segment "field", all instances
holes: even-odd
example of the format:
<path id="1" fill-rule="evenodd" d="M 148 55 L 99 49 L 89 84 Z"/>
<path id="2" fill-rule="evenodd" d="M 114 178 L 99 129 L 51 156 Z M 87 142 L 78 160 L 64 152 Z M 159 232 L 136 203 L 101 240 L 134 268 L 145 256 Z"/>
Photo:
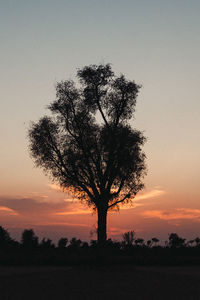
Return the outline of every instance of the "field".
<path id="1" fill-rule="evenodd" d="M 113 267 L 34 267 L 0 267 L 0 300 L 13 300 L 18 299 L 22 300 L 35 299 L 41 300 L 60 299 L 113 299 L 135 299 L 160 300 L 187 299 L 191 300 L 196 299 L 200 299 L 200 267 L 137 267 L 133 266 Z"/>

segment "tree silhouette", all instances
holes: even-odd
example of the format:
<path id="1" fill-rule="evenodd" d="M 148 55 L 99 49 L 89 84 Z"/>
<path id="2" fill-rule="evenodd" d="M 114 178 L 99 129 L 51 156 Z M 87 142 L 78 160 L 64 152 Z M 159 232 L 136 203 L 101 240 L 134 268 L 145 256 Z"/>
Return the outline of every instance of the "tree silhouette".
<path id="1" fill-rule="evenodd" d="M 40 248 L 48 250 L 49 249 L 55 248 L 55 246 L 52 241 L 51 239 L 47 238 L 43 238 L 40 244 Z"/>
<path id="2" fill-rule="evenodd" d="M 147 240 L 146 245 L 148 246 L 146 247 L 151 247 L 152 245 L 152 240 Z"/>
<path id="3" fill-rule="evenodd" d="M 53 115 L 41 118 L 37 123 L 33 123 L 29 131 L 30 152 L 37 166 L 42 168 L 55 181 L 67 191 L 75 193 L 78 198 L 85 201 L 98 211 L 98 228 L 97 232 L 99 244 L 104 244 L 107 238 L 106 224 L 107 220 L 107 211 L 121 204 L 133 200 L 137 192 L 143 188 L 142 178 L 145 173 L 145 156 L 141 149 L 145 141 L 143 134 L 139 131 L 132 128 L 128 122 L 133 116 L 135 109 L 137 95 L 140 87 L 133 81 L 129 81 L 122 75 L 116 78 L 109 64 L 104 65 L 91 65 L 78 70 L 77 75 L 79 82 L 78 89 L 72 80 L 58 82 L 56 86 L 56 100 L 51 103 L 48 108 Z"/>
<path id="4" fill-rule="evenodd" d="M 1 226 L 0 227 L 0 248 L 7 247 L 9 246 L 12 240 L 9 233 L 8 232 L 8 231 Z"/>
<path id="5" fill-rule="evenodd" d="M 38 245 L 38 237 L 37 237 L 32 229 L 26 229 L 22 232 L 21 243 L 23 248 L 31 250 L 29 249 L 35 249 Z"/>
<path id="6" fill-rule="evenodd" d="M 69 246 L 73 248 L 80 248 L 80 247 L 82 243 L 82 241 L 81 240 L 74 237 L 70 240 L 70 245 Z"/>
<path id="7" fill-rule="evenodd" d="M 185 243 L 186 239 L 179 237 L 178 234 L 174 233 L 171 233 L 169 236 L 169 246 L 173 248 L 177 248 L 185 246 Z"/>
<path id="8" fill-rule="evenodd" d="M 144 244 L 144 239 L 140 238 L 136 239 L 135 242 L 136 246 L 140 246 L 139 245 L 143 246 Z"/>
<path id="9" fill-rule="evenodd" d="M 160 240 L 155 237 L 154 237 L 151 239 L 152 243 L 152 244 L 157 245 L 157 244 L 159 241 Z"/>
<path id="10" fill-rule="evenodd" d="M 122 236 L 122 242 L 127 246 L 132 246 L 135 239 L 135 232 L 133 231 L 127 231 L 129 232 L 125 232 Z"/>
<path id="11" fill-rule="evenodd" d="M 200 238 L 198 237 L 196 237 L 194 241 L 195 241 L 197 247 L 199 247 L 200 245 Z"/>
<path id="12" fill-rule="evenodd" d="M 68 239 L 66 238 L 60 238 L 58 242 L 58 248 L 61 249 L 65 249 L 67 245 L 68 241 Z"/>

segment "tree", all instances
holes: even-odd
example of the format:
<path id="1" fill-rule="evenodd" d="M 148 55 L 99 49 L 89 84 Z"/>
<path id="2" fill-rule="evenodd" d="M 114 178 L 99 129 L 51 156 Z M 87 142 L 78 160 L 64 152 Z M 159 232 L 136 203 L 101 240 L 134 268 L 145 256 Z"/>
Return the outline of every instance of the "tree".
<path id="1" fill-rule="evenodd" d="M 200 238 L 198 237 L 195 238 L 196 246 L 199 247 L 200 245 Z"/>
<path id="2" fill-rule="evenodd" d="M 151 241 L 152 241 L 152 244 L 157 245 L 157 244 L 159 241 L 160 240 L 155 237 L 153 237 Z"/>
<path id="3" fill-rule="evenodd" d="M 136 100 L 140 87 L 133 81 L 127 80 L 123 75 L 116 77 L 113 72 L 110 65 L 91 65 L 78 70 L 77 75 L 80 84 L 76 87 L 74 81 L 70 80 L 58 82 L 56 86 L 56 100 L 51 103 L 48 108 L 53 116 L 45 116 L 36 123 L 32 123 L 29 133 L 30 152 L 37 166 L 42 167 L 45 172 L 66 191 L 75 193 L 78 198 L 85 201 L 98 211 L 98 228 L 97 232 L 99 244 L 104 244 L 107 238 L 106 224 L 108 210 L 132 200 L 143 187 L 142 179 L 145 173 L 145 155 L 142 151 L 145 138 L 141 132 L 131 127 L 128 121 L 132 118 L 135 110 Z"/>
<path id="4" fill-rule="evenodd" d="M 135 232 L 133 231 L 130 231 L 126 232 L 122 235 L 123 241 L 124 244 L 128 246 L 132 246 L 135 239 Z"/>
<path id="5" fill-rule="evenodd" d="M 32 229 L 25 229 L 22 234 L 21 241 L 22 246 L 26 249 L 35 249 L 38 245 L 38 237 L 37 237 Z"/>
<path id="6" fill-rule="evenodd" d="M 8 232 L 8 231 L 1 226 L 0 227 L 0 248 L 9 246 L 12 240 L 9 233 Z"/>
<path id="7" fill-rule="evenodd" d="M 44 238 L 43 238 L 40 244 L 40 247 L 43 249 L 47 250 L 55 248 L 55 245 L 53 244 L 51 239 L 47 238 L 48 239 Z"/>
<path id="8" fill-rule="evenodd" d="M 135 242 L 136 246 L 140 246 L 139 245 L 143 246 L 144 244 L 144 239 L 140 238 L 136 239 Z"/>
<path id="9" fill-rule="evenodd" d="M 68 241 L 68 239 L 66 238 L 60 238 L 58 242 L 58 248 L 61 249 L 65 249 L 67 245 Z"/>
<path id="10" fill-rule="evenodd" d="M 169 236 L 169 246 L 173 248 L 175 248 L 184 247 L 185 245 L 185 243 L 186 239 L 179 237 L 178 234 L 174 233 L 171 233 Z"/>

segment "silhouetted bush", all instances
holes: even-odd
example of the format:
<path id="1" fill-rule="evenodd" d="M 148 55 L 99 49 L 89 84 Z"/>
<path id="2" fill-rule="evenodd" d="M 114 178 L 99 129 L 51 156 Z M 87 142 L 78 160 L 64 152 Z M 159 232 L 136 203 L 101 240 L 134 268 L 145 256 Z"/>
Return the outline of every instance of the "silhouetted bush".
<path id="1" fill-rule="evenodd" d="M 38 237 L 37 237 L 32 229 L 25 229 L 22 234 L 21 241 L 21 243 L 22 247 L 28 250 L 32 250 L 37 248 L 38 246 Z"/>
<path id="2" fill-rule="evenodd" d="M 55 246 L 52 241 L 53 240 L 46 238 L 48 239 L 44 238 L 43 238 L 39 245 L 41 249 L 47 250 L 52 249 L 56 248 L 55 247 Z"/>
<path id="3" fill-rule="evenodd" d="M 133 231 L 127 231 L 129 232 L 125 232 L 122 236 L 122 242 L 123 242 L 125 246 L 132 246 L 135 239 L 135 232 Z"/>
<path id="4" fill-rule="evenodd" d="M 0 248 L 4 248 L 9 246 L 11 242 L 11 238 L 7 230 L 6 230 L 2 227 L 0 225 Z"/>
<path id="5" fill-rule="evenodd" d="M 186 239 L 179 237 L 178 234 L 174 233 L 171 233 L 169 236 L 169 246 L 173 248 L 175 248 L 184 247 L 185 245 L 185 243 Z"/>
<path id="6" fill-rule="evenodd" d="M 169 239 L 164 246 L 159 245 L 159 240 L 155 237 L 145 242 L 144 239 L 136 237 L 135 231 L 130 231 L 123 234 L 121 242 L 108 239 L 103 246 L 98 244 L 96 240 L 91 240 L 89 244 L 73 237 L 68 244 L 68 238 L 60 238 L 56 247 L 51 239 L 43 238 L 39 244 L 38 238 L 32 229 L 25 229 L 22 234 L 21 243 L 17 242 L 11 238 L 7 230 L 0 226 L 0 265 L 77 265 L 86 264 L 100 266 L 118 264 L 155 265 L 183 265 L 192 264 L 190 265 L 200 264 L 200 240 L 198 237 L 187 242 L 185 238 L 180 237 L 178 234 L 174 233 L 169 234 Z"/>
<path id="7" fill-rule="evenodd" d="M 1 226 L 0 227 L 0 251 L 11 251 L 12 249 L 16 249 L 20 246 L 19 242 L 16 241 L 11 238 L 9 232 Z"/>
<path id="8" fill-rule="evenodd" d="M 139 238 L 135 240 L 136 247 L 137 246 L 144 246 L 144 239 Z"/>
<path id="9" fill-rule="evenodd" d="M 65 249 L 67 245 L 68 241 L 68 239 L 66 238 L 60 238 L 58 242 L 58 248 L 61 249 Z"/>
<path id="10" fill-rule="evenodd" d="M 158 239 L 154 237 L 154 238 L 151 239 L 152 243 L 153 246 L 157 245 L 158 242 L 159 244 L 159 239 Z"/>
<path id="11" fill-rule="evenodd" d="M 196 242 L 196 246 L 199 247 L 200 245 L 200 238 L 199 237 L 195 238 L 194 242 L 195 241 Z"/>

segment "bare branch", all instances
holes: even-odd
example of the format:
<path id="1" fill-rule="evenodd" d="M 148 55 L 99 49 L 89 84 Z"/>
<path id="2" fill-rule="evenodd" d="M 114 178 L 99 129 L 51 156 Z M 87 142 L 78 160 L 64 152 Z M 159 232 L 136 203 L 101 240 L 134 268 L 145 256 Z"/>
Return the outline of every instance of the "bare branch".
<path id="1" fill-rule="evenodd" d="M 108 206 L 108 209 L 112 207 L 117 205 L 118 204 L 123 202 L 127 199 L 130 198 L 130 194 L 127 194 L 127 195 L 122 198 L 122 199 L 115 202 Z"/>

